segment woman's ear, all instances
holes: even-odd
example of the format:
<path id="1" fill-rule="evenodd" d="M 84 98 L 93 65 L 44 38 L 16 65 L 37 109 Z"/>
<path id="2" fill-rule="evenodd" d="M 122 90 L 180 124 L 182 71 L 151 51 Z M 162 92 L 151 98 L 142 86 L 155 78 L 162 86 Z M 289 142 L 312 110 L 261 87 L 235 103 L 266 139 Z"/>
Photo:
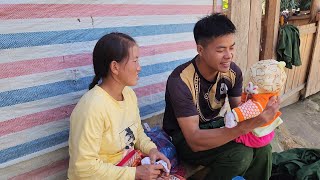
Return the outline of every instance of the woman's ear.
<path id="1" fill-rule="evenodd" d="M 110 68 L 109 66 L 111 73 L 112 73 L 116 75 L 120 74 L 119 73 L 119 69 L 120 69 L 119 63 L 115 62 L 117 61 L 112 61 L 110 64 Z"/>

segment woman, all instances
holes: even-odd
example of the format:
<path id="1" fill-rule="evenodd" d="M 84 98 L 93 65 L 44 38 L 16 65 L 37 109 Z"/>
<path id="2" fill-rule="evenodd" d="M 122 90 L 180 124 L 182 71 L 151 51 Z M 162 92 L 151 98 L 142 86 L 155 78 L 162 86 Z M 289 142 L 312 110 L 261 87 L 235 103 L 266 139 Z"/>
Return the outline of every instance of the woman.
<path id="1" fill-rule="evenodd" d="M 138 75 L 141 69 L 138 59 L 139 57 L 139 50 L 138 46 L 133 38 L 125 34 L 119 33 L 111 33 L 102 37 L 97 43 L 93 52 L 93 63 L 95 75 L 93 81 L 90 85 L 89 90 L 80 100 L 71 114 L 70 121 L 69 151 L 70 157 L 68 175 L 69 180 L 76 179 L 154 179 L 158 178 L 163 170 L 163 165 L 154 165 L 155 160 L 162 159 L 167 163 L 170 170 L 170 162 L 164 155 L 157 150 L 156 146 L 144 132 L 140 120 L 137 98 L 133 90 L 129 86 L 137 85 Z M 120 166 L 116 166 L 132 149 L 139 150 L 150 157 L 152 165 L 143 165 L 136 167 Z"/>

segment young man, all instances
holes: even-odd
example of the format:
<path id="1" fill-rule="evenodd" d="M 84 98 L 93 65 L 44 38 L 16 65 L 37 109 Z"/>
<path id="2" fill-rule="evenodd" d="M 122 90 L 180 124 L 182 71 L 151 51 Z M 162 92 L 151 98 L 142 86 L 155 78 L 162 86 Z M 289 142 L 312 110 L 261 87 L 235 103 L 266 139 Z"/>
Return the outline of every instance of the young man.
<path id="1" fill-rule="evenodd" d="M 230 129 L 226 128 L 219 128 L 224 126 L 223 116 L 225 112 L 223 107 L 226 96 L 228 95 L 231 108 L 237 107 L 240 102 L 240 98 L 242 90 L 242 73 L 239 67 L 232 61 L 234 52 L 235 40 L 235 26 L 226 16 L 219 14 L 214 14 L 204 18 L 197 22 L 194 28 L 194 36 L 197 46 L 198 55 L 188 62 L 176 68 L 168 78 L 165 97 L 166 102 L 166 106 L 163 123 L 163 128 L 172 138 L 180 159 L 189 163 L 202 165 L 211 168 L 206 179 L 227 179 L 229 180 L 238 175 L 241 175 L 248 179 L 258 180 L 269 179 L 271 172 L 271 145 L 256 149 L 253 149 L 231 141 L 241 135 L 247 133 L 271 120 L 279 109 L 279 98 L 275 97 L 271 98 L 265 110 L 257 117 L 240 123 L 235 127 Z"/>

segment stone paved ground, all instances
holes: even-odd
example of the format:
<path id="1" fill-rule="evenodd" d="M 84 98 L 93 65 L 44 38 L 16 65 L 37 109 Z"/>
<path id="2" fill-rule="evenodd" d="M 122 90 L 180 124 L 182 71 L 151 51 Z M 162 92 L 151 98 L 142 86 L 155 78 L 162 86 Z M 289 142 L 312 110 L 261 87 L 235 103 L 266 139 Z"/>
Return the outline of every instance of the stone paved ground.
<path id="1" fill-rule="evenodd" d="M 284 120 L 284 124 L 280 126 L 277 131 L 277 135 L 276 140 L 279 140 L 274 144 L 278 144 L 283 150 L 298 147 L 316 148 L 320 148 L 320 92 L 318 93 L 298 102 L 288 106 L 281 109 L 282 115 L 282 119 Z"/>

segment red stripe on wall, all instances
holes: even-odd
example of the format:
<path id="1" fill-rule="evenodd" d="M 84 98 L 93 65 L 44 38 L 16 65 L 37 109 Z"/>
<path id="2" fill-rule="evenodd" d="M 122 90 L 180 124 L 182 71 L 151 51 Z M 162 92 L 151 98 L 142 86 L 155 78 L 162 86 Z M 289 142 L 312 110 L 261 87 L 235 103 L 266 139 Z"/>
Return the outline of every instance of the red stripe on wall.
<path id="1" fill-rule="evenodd" d="M 167 81 L 158 83 L 145 86 L 134 89 L 135 92 L 138 97 L 146 96 L 149 95 L 157 93 L 162 92 L 165 90 L 166 86 L 166 82 Z"/>
<path id="2" fill-rule="evenodd" d="M 0 5 L 0 10 L 1 14 L 0 19 L 19 19 L 42 18 L 58 18 L 73 17 L 77 18 L 82 17 L 107 16 L 123 16 L 146 15 L 160 15 L 199 14 L 207 14 L 211 13 L 212 9 L 212 5 L 139 5 L 117 4 L 108 5 L 102 4 L 97 5 L 95 4 L 14 4 L 16 5 L 8 4 Z"/>
<path id="3" fill-rule="evenodd" d="M 46 177 L 50 176 L 66 169 L 68 169 L 68 165 L 69 157 L 68 159 L 64 159 L 59 161 L 53 162 L 53 163 L 39 168 L 23 174 L 10 178 L 9 180 L 16 180 L 35 179 L 42 179 Z"/>
<path id="4" fill-rule="evenodd" d="M 76 105 L 67 105 L 69 106 L 64 106 L 57 108 L 32 114 L 31 114 L 13 119 L 6 121 L 0 122 L 0 127 L 6 127 L 4 128 L 0 128 L 0 137 L 4 135 L 5 135 L 21 131 L 30 128 L 51 122 L 56 121 L 70 117 L 70 115 L 75 106 Z"/>
<path id="5" fill-rule="evenodd" d="M 92 55 L 90 54 L 79 54 L 75 55 L 71 55 L 55 57 L 45 58 L 30 60 L 21 61 L 1 64 L 0 69 L 0 79 L 5 78 L 9 78 L 19 76 L 32 74 L 37 73 L 47 72 L 69 68 L 83 66 L 92 64 Z"/>
<path id="6" fill-rule="evenodd" d="M 55 121 L 56 121 L 70 117 L 71 113 L 75 106 L 74 103 L 73 105 L 69 105 L 56 108 L 40 112 L 27 115 L 1 122 L 0 123 L 0 127 L 7 127 L 5 128 L 0 128 L 0 137 L 5 135 L 14 133 L 30 128 L 48 123 Z M 153 84 L 137 88 L 134 89 L 135 93 L 136 93 L 137 97 L 142 97 L 157 93 L 162 92 L 164 91 L 166 86 L 166 82 L 161 82 L 159 83 Z"/>
<path id="7" fill-rule="evenodd" d="M 30 74 L 47 72 L 69 68 L 84 66 L 92 64 L 92 57 L 91 53 L 86 53 L 84 54 L 70 55 L 54 57 L 37 59 L 20 61 L 16 62 L 9 63 L 5 63 L 1 64 L 0 69 L 0 79 L 21 76 Z M 158 45 L 144 46 L 140 47 L 140 52 L 142 57 L 145 56 L 149 56 L 159 54 L 172 52 L 184 50 L 191 49 L 195 48 L 195 43 L 192 41 L 186 41 L 182 42 L 172 43 Z"/>

